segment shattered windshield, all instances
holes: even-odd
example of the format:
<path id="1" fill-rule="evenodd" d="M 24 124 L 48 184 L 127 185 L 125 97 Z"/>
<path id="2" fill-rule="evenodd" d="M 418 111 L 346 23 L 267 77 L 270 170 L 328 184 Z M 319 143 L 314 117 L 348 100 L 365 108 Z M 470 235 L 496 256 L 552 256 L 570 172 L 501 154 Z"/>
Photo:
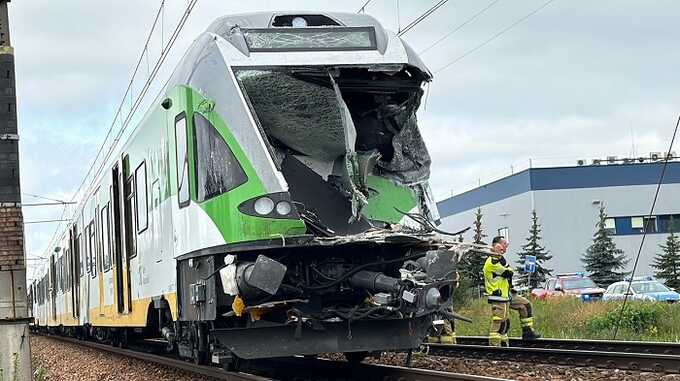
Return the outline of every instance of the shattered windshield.
<path id="1" fill-rule="evenodd" d="M 236 74 L 264 131 L 272 144 L 280 150 L 291 152 L 330 164 L 348 152 L 356 152 L 359 162 L 358 167 L 403 184 L 413 184 L 425 181 L 429 178 L 430 158 L 418 128 L 416 116 L 422 94 L 421 82 L 410 75 L 378 74 L 367 70 L 347 69 L 333 76 L 327 71 L 301 71 L 240 69 Z"/>
<path id="2" fill-rule="evenodd" d="M 345 153 L 344 131 L 339 104 L 333 89 L 300 80 L 282 71 L 262 70 L 243 70 L 238 72 L 238 78 L 244 86 L 263 129 L 269 137 L 289 148 L 305 155 L 324 160 L 333 160 Z"/>

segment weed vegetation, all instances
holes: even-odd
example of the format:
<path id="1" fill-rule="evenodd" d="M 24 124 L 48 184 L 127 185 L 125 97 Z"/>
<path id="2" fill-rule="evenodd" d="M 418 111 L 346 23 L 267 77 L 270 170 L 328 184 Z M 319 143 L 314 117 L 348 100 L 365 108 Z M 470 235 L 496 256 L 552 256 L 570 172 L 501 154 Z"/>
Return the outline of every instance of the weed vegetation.
<path id="1" fill-rule="evenodd" d="M 573 297 L 556 297 L 544 301 L 532 300 L 536 330 L 546 338 L 593 339 L 609 340 L 613 338 L 617 323 L 620 319 L 620 325 L 616 340 L 625 340 L 680 342 L 680 304 L 628 302 L 622 316 L 621 314 L 621 302 L 593 302 L 585 303 Z M 472 318 L 474 323 L 456 322 L 456 334 L 462 336 L 488 336 L 490 321 L 490 307 L 485 299 L 473 299 L 457 310 L 460 314 Z M 517 312 L 511 310 L 511 336 L 522 336 Z"/>

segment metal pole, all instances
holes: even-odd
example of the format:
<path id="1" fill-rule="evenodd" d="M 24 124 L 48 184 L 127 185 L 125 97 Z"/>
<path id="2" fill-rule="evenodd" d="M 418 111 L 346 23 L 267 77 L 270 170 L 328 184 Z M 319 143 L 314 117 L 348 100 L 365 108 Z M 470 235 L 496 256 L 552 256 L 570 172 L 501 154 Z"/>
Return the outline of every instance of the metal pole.
<path id="1" fill-rule="evenodd" d="M 17 128 L 14 53 L 10 41 L 8 6 L 9 0 L 0 0 L 0 72 L 4 73 L 0 82 L 0 88 L 7 111 L 0 114 L 0 152 L 10 159 L 2 162 L 6 169 L 0 177 L 0 212 L 0 379 L 8 380 L 27 381 L 31 380 L 31 370 L 28 323 L 30 319 L 27 294 L 24 240 L 24 229 L 19 181 L 18 142 L 19 137 Z"/>

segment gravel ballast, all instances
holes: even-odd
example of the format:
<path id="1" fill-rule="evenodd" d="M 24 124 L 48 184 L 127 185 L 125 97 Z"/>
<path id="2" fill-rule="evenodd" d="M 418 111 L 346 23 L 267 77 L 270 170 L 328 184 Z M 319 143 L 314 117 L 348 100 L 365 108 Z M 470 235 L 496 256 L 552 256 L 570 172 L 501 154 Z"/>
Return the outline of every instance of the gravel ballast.
<path id="1" fill-rule="evenodd" d="M 34 370 L 43 368 L 46 380 L 95 380 L 100 381 L 119 380 L 140 381 L 144 380 L 175 381 L 211 380 L 205 377 L 123 356 L 57 340 L 52 338 L 41 336 L 31 336 L 32 361 Z M 524 381 L 544 380 L 557 381 L 567 380 L 628 381 L 641 380 L 680 381 L 680 375 L 583 367 L 575 367 L 507 361 L 458 358 L 413 354 L 412 366 L 419 368 L 510 379 Z M 404 366 L 405 355 L 401 353 L 383 353 L 380 359 L 369 358 L 364 362 Z M 342 355 L 330 355 L 325 357 L 343 359 Z"/>
<path id="2" fill-rule="evenodd" d="M 575 367 L 556 365 L 527 363 L 523 362 L 459 358 L 413 354 L 412 361 L 412 366 L 419 368 L 467 374 L 504 378 L 522 381 L 547 380 L 554 381 L 584 381 L 588 380 L 617 381 L 657 380 L 664 381 L 680 381 L 680 375 L 609 369 L 603 369 L 591 367 Z M 405 355 L 400 353 L 384 353 L 379 360 L 367 359 L 366 362 L 403 366 L 405 359 Z"/>
<path id="3" fill-rule="evenodd" d="M 31 336 L 31 353 L 33 369 L 37 371 L 42 368 L 47 380 L 52 381 L 90 380 L 103 381 L 123 380 L 130 381 L 144 381 L 148 380 L 171 381 L 188 381 L 211 380 L 203 376 L 195 375 L 174 369 L 111 353 L 73 344 L 42 336 Z"/>

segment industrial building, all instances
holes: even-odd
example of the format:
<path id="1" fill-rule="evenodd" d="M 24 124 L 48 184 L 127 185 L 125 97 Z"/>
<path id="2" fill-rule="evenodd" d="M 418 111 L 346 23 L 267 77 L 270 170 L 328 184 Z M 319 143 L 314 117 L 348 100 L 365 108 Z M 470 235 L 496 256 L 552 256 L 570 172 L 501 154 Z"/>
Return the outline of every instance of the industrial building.
<path id="1" fill-rule="evenodd" d="M 631 259 L 626 270 L 631 270 L 646 228 L 647 234 L 640 258 L 637 274 L 642 275 L 653 274 L 654 269 L 650 266 L 655 255 L 661 251 L 659 245 L 667 239 L 671 216 L 680 227 L 680 161 L 669 160 L 652 219 L 648 217 L 663 166 L 658 154 L 647 159 L 595 161 L 593 165 L 585 165 L 585 161 L 579 161 L 578 166 L 568 167 L 531 168 L 449 198 L 438 203 L 443 229 L 453 231 L 473 225 L 477 208 L 482 210 L 482 226 L 489 242 L 493 236 L 500 234 L 510 239 L 509 258 L 513 263 L 518 259 L 517 253 L 526 242 L 531 222 L 531 212 L 535 209 L 542 228 L 542 244 L 554 255 L 547 267 L 559 272 L 583 271 L 581 258 L 592 241 L 600 207 L 604 206 L 608 215 L 606 226 L 613 234 L 616 245 Z M 466 240 L 472 240 L 474 228 L 466 233 Z"/>

